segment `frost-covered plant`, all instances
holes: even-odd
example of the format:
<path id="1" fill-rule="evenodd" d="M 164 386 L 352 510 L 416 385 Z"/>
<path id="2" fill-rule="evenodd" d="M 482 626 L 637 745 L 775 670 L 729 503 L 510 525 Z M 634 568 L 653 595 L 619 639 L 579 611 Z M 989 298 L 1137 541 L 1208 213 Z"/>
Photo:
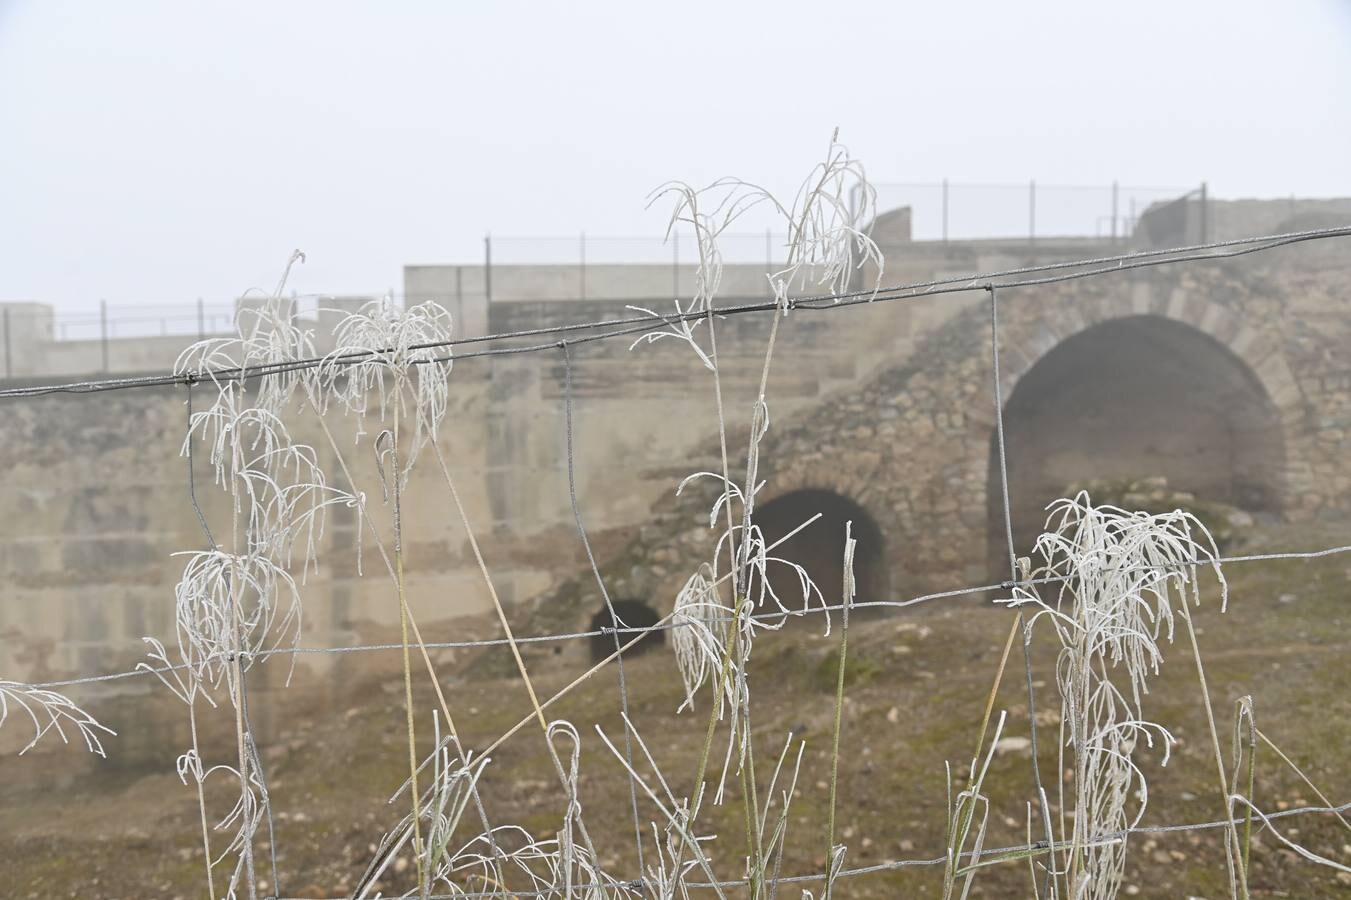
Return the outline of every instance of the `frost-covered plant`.
<path id="1" fill-rule="evenodd" d="M 680 709 L 693 708 L 694 697 L 700 687 L 716 677 L 727 645 L 728 626 L 734 611 L 723 603 L 716 589 L 717 574 L 709 563 L 703 563 L 677 594 L 672 619 L 671 642 L 676 662 L 685 687 L 686 698 Z M 721 705 L 723 694 L 715 691 L 715 703 Z"/>
<path id="2" fill-rule="evenodd" d="M 964 875 L 960 897 L 965 900 L 969 893 L 983 852 L 989 814 L 989 800 L 984 791 L 984 783 L 1006 720 L 1006 713 L 1001 712 L 989 748 L 982 762 L 979 755 L 982 748 L 978 746 L 976 756 L 972 758 L 967 786 L 954 797 L 951 767 L 946 766 L 947 808 L 946 856 L 944 874 L 943 900 L 950 900 L 960 877 Z M 966 866 L 962 866 L 963 859 L 970 859 Z"/>
<path id="3" fill-rule="evenodd" d="M 642 737 L 629 719 L 624 716 L 624 725 L 640 750 L 656 781 L 656 789 L 637 771 L 599 725 L 595 728 L 607 747 L 665 819 L 664 824 L 651 823 L 659 862 L 648 870 L 649 895 L 663 898 L 688 897 L 686 876 L 697 868 L 701 870 L 719 897 L 725 897 L 712 868 L 712 860 L 701 845 L 712 838 L 696 836 L 693 829 L 701 797 L 677 797 Z M 747 809 L 748 827 L 756 837 L 756 852 L 745 857 L 746 870 L 742 875 L 750 886 L 752 897 L 773 896 L 785 849 L 791 804 L 796 793 L 805 743 L 798 741 L 796 754 L 792 754 L 793 737 L 790 733 L 786 738 L 765 791 L 765 803 Z M 784 767 L 792 755 L 791 773 Z M 697 782 L 695 790 L 702 791 L 704 786 Z"/>
<path id="4" fill-rule="evenodd" d="M 395 585 L 399 605 L 412 807 L 409 817 L 420 883 L 427 880 L 420 802 L 411 665 L 411 635 L 422 650 L 425 663 L 432 668 L 407 603 L 403 571 L 402 494 L 421 448 L 433 441 L 447 409 L 449 390 L 451 316 L 433 301 L 402 309 L 386 299 L 371 301 L 343 319 L 334 330 L 335 348 L 318 366 L 310 400 L 331 442 L 333 438 L 322 418 L 333 400 L 358 421 L 357 442 L 363 438 L 365 421 L 374 406 L 382 423 L 391 418 L 390 428 L 381 430 L 373 442 L 386 503 L 392 506 L 393 560 L 380 548 Z M 339 462 L 350 481 L 351 474 L 339 452 Z"/>
<path id="5" fill-rule="evenodd" d="M 405 309 L 396 307 L 389 299 L 377 299 L 369 302 L 342 320 L 334 331 L 335 349 L 325 357 L 317 375 L 323 409 L 331 398 L 358 420 L 358 440 L 364 432 L 364 423 L 374 403 L 381 423 L 390 418 L 412 424 L 411 440 L 404 443 L 404 461 L 399 477 L 405 481 L 421 449 L 433 439 L 446 413 L 449 395 L 448 380 L 452 362 L 448 346 L 452 327 L 451 313 L 431 300 Z"/>
<path id="6" fill-rule="evenodd" d="M 451 843 L 467 808 L 477 789 L 477 783 L 489 761 L 487 757 L 474 758 L 461 750 L 457 741 L 440 742 L 438 733 L 437 748 L 432 757 L 432 776 L 426 799 L 418 808 L 428 836 L 420 852 L 425 854 L 419 869 L 422 874 L 418 888 L 421 893 L 429 893 L 433 884 L 453 891 L 457 886 L 454 878 L 464 868 L 463 861 L 451 852 Z M 414 836 L 413 821 L 411 815 L 404 817 L 383 839 L 359 884 L 355 896 L 362 896 L 371 885 L 380 878 L 402 849 Z"/>
<path id="7" fill-rule="evenodd" d="M 574 727 L 566 721 L 549 722 L 545 732 L 565 799 L 563 819 L 555 837 L 540 839 L 517 825 L 496 826 L 456 839 L 456 833 L 477 790 L 477 783 L 489 762 L 488 757 L 468 758 L 455 739 L 437 740 L 432 779 L 419 810 L 427 837 L 418 886 L 400 896 L 514 896 L 519 892 L 532 896 L 608 900 L 649 896 L 636 884 L 617 878 L 603 870 L 585 824 L 578 792 L 580 773 L 580 739 Z M 384 838 L 353 895 L 358 898 L 366 897 L 409 841 L 416 842 L 411 816 L 407 816 Z M 560 757 L 556 741 L 568 744 Z"/>
<path id="8" fill-rule="evenodd" d="M 298 325 L 294 301 L 283 296 L 287 280 L 295 263 L 304 261 L 305 255 L 298 249 L 292 253 L 277 285 L 270 295 L 251 290 L 242 297 L 236 313 L 236 334 L 227 337 L 203 339 L 182 352 L 174 365 L 175 374 L 190 375 L 212 383 L 225 394 L 228 385 L 244 386 L 245 378 L 254 385 L 254 405 L 278 416 L 297 391 L 308 385 L 312 368 L 297 363 L 315 356 L 313 332 Z"/>
<path id="9" fill-rule="evenodd" d="M 91 715 L 63 694 L 19 682 L 0 680 L 0 728 L 4 725 L 13 709 L 21 710 L 31 721 L 33 732 L 32 738 L 18 753 L 22 755 L 35 746 L 44 735 L 54 731 L 64 742 L 69 743 L 65 728 L 72 728 L 82 737 L 89 752 L 106 757 L 98 732 L 115 735 L 114 731 L 101 724 Z"/>
<path id="10" fill-rule="evenodd" d="M 766 391 L 780 321 L 794 305 L 794 294 L 813 286 L 837 293 L 846 289 L 855 271 L 873 262 L 879 285 L 883 266 L 880 252 L 866 232 L 865 222 L 873 216 L 875 196 L 860 165 L 833 136 L 825 159 L 811 171 L 790 203 L 782 202 L 757 185 L 734 178 L 721 179 L 702 189 L 671 181 L 654 192 L 653 200 L 674 198 L 667 236 L 686 226 L 694 231 L 698 253 L 694 296 L 676 302 L 673 317 L 642 309 L 665 324 L 634 344 L 675 339 L 688 345 L 712 375 L 719 425 L 721 472 L 699 472 L 684 480 L 678 491 L 697 479 L 712 478 L 719 489 L 710 511 L 711 529 L 726 521 L 714 543 L 711 561 L 701 565 L 679 593 L 674 614 L 676 658 L 686 687 L 685 708 L 703 683 L 711 684 L 714 693 L 690 818 L 697 818 L 716 723 L 728 722 L 726 753 L 713 802 L 721 802 L 734 758 L 747 814 L 747 853 L 752 895 L 760 895 L 768 865 L 767 843 L 773 843 L 759 810 L 749 719 L 750 694 L 746 671 L 757 630 L 778 628 L 794 610 L 777 593 L 768 568 L 787 564 L 797 576 L 802 590 L 802 613 L 820 592 L 800 565 L 772 556 L 753 517 L 756 494 L 761 490 L 760 447 L 771 423 Z M 783 266 L 766 275 L 777 306 L 768 337 L 758 393 L 751 408 L 744 479 L 732 480 L 715 326 L 723 262 L 719 239 L 748 211 L 768 208 L 788 232 Z M 706 335 L 697 331 L 706 322 Z"/>
<path id="11" fill-rule="evenodd" d="M 1228 598 L 1215 544 L 1204 526 L 1190 513 L 1179 511 L 1155 515 L 1093 505 L 1086 492 L 1051 504 L 1046 532 L 1037 540 L 1036 551 L 1043 562 L 1005 603 L 1036 608 L 1026 628 L 1044 620 L 1052 627 L 1061 646 L 1057 664 L 1057 682 L 1062 701 L 1063 752 L 1066 747 L 1073 753 L 1073 823 L 1064 871 L 1071 898 L 1113 898 L 1119 889 L 1125 866 L 1126 839 L 1099 840 L 1101 835 L 1122 833 L 1138 824 L 1148 803 L 1148 783 L 1136 753 L 1161 738 L 1165 766 L 1173 739 L 1165 727 L 1146 718 L 1142 700 L 1163 659 L 1160 641 L 1173 639 L 1175 613 L 1190 623 L 1189 603 L 1199 603 L 1197 566 L 1208 565 L 1215 573 Z M 1043 599 L 1032 582 L 1054 585 L 1054 597 Z"/>
<path id="12" fill-rule="evenodd" d="M 215 550 L 187 553 L 188 561 L 176 591 L 176 613 L 179 654 L 197 679 L 218 686 L 223 675 L 234 670 L 234 657 L 238 655 L 241 670 L 248 670 L 259 652 L 273 648 L 289 637 L 296 640 L 300 627 L 301 603 L 299 590 L 292 576 L 272 559 L 254 554 L 240 556 Z"/>
<path id="13" fill-rule="evenodd" d="M 190 552 L 175 594 L 176 662 L 160 642 L 149 638 L 151 670 L 188 707 L 192 744 L 177 762 L 181 780 L 195 782 L 201 814 L 209 890 L 215 893 L 212 865 L 235 853 L 238 857 L 225 890 L 229 896 L 245 881 L 253 894 L 253 840 L 260 822 L 269 817 L 266 783 L 248 719 L 245 674 L 259 655 L 299 640 L 301 596 L 291 569 L 298 564 L 302 578 L 315 563 L 327 508 L 336 503 L 359 507 L 361 498 L 330 487 L 312 448 L 294 441 L 282 418 L 298 392 L 313 400 L 315 385 L 310 359 L 315 355 L 312 333 L 298 324 L 293 301 L 283 296 L 290 269 L 305 256 L 296 250 L 272 294 L 245 297 L 236 316 L 236 335 L 199 341 L 179 356 L 174 371 L 189 378 L 189 402 L 194 385 L 209 385 L 212 393 L 203 407 L 191 411 L 182 451 L 191 466 L 194 442 L 202 442 L 215 484 L 230 497 L 228 527 L 212 528 L 198 509 L 209 549 Z M 202 758 L 197 729 L 198 701 L 216 706 L 212 691 L 223 688 L 235 715 L 237 765 L 207 765 Z M 212 855 L 204 782 L 217 773 L 233 778 L 239 785 L 239 799 L 214 827 L 232 834 L 219 858 Z"/>

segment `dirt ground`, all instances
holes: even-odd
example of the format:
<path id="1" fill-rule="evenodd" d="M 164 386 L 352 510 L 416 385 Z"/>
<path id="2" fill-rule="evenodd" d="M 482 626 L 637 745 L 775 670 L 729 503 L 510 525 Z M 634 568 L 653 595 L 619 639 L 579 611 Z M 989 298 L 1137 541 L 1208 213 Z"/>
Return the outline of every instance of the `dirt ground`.
<path id="1" fill-rule="evenodd" d="M 851 625 L 848 699 L 844 711 L 837 839 L 848 846 L 847 867 L 867 866 L 899 859 L 931 860 L 943 853 L 946 806 L 944 762 L 965 775 L 1012 614 L 975 598 L 933 603 Z M 143 725 L 148 702 L 162 719 L 183 714 L 160 692 L 100 705 L 98 696 L 82 697 L 118 731 L 107 763 L 86 764 L 79 749 L 57 745 L 22 757 L 0 756 L 0 896 L 19 898 L 202 898 L 206 892 L 196 797 L 174 774 L 173 759 L 183 749 L 181 727 Z M 289 689 L 278 686 L 286 672 L 269 672 L 254 709 L 274 807 L 278 887 L 270 870 L 271 843 L 259 843 L 260 896 L 340 897 L 351 891 L 384 831 L 407 811 L 385 801 L 407 774 L 407 748 L 398 653 L 312 676 L 301 666 Z M 1311 560 L 1233 564 L 1229 610 L 1222 616 L 1211 578 L 1196 619 L 1226 754 L 1236 698 L 1252 694 L 1258 724 L 1336 805 L 1351 799 L 1351 554 Z M 830 740 L 838 639 L 802 627 L 760 637 L 751 662 L 751 690 L 761 789 L 788 735 L 807 742 L 788 832 L 783 874 L 819 872 L 825 862 Z M 1151 785 L 1145 825 L 1214 821 L 1224 813 L 1193 665 L 1183 644 L 1174 644 L 1145 709 L 1180 740 L 1166 769 L 1155 752 L 1142 756 Z M 552 706 L 549 716 L 571 720 L 583 738 L 580 803 L 604 860 L 615 873 L 637 873 L 625 773 L 595 732 L 598 727 L 621 747 L 617 668 L 612 665 Z M 684 694 L 670 651 L 664 649 L 630 659 L 625 670 L 633 719 L 676 792 L 689 791 L 704 735 L 706 696 L 692 713 L 675 714 Z M 565 806 L 538 725 L 529 723 L 495 752 L 480 785 L 492 823 L 516 823 L 540 838 L 554 835 Z M 1134 835 L 1130 840 L 1125 896 L 1219 898 L 1228 894 L 1219 830 Z M 519 677 L 481 679 L 483 656 L 443 653 L 436 656 L 452 711 L 467 745 L 483 747 L 530 712 Z M 1267 830 L 1258 829 L 1252 846 L 1253 897 L 1351 897 L 1351 877 L 1302 861 Z M 1014 742 L 994 759 L 987 786 L 991 801 L 989 847 L 1022 843 L 1032 778 L 1031 755 Z M 937 897 L 942 867 L 916 864 L 841 881 L 836 897 Z M 1055 801 L 1057 702 L 1050 645 L 1037 643 L 1034 653 L 1042 774 Z M 698 832 L 719 835 L 711 855 L 721 877 L 738 876 L 745 834 L 739 790 L 729 790 L 727 803 L 709 808 Z M 1266 811 L 1322 803 L 1271 751 L 1258 750 L 1256 799 Z M 1351 833 L 1328 814 L 1279 819 L 1283 833 L 1321 855 L 1351 865 Z M 1267 526 L 1240 550 L 1254 552 L 1346 543 L 1344 530 Z M 1017 650 L 996 699 L 1009 716 L 1005 737 L 1028 737 L 1028 698 Z M 587 667 L 539 645 L 528 656 L 539 694 L 549 697 Z M 1021 861 L 981 870 L 972 896 L 1031 897 L 1027 865 Z M 217 710 L 207 728 L 206 756 L 227 763 L 234 745 L 229 714 Z M 421 745 L 430 746 L 432 693 L 424 672 L 417 689 Z M 402 862 L 385 890 L 399 890 L 411 867 Z M 222 814 L 231 802 L 224 781 L 212 797 Z M 134 763 L 118 747 L 121 740 L 136 750 Z M 644 801 L 639 811 L 650 822 L 656 809 Z"/>

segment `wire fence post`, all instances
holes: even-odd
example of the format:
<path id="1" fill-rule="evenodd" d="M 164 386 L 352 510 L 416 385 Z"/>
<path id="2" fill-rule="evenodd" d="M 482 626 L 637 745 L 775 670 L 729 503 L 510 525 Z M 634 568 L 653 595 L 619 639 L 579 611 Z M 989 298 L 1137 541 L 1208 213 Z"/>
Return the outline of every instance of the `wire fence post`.
<path id="1" fill-rule="evenodd" d="M 5 370 L 6 378 L 13 378 L 10 308 L 5 307 L 3 313 L 3 322 L 5 353 Z"/>
<path id="2" fill-rule="evenodd" d="M 772 283 L 773 279 L 773 265 L 772 234 L 771 229 L 767 228 L 765 233 L 766 283 L 767 296 L 773 296 L 773 291 Z"/>
<path id="3" fill-rule="evenodd" d="M 1029 244 L 1035 243 L 1036 225 L 1036 191 L 1035 178 L 1029 182 Z"/>
<path id="4" fill-rule="evenodd" d="M 1207 183 L 1203 181 L 1200 187 L 1200 216 L 1199 220 L 1200 228 L 1200 243 L 1207 243 L 1209 239 L 1208 205 L 1208 188 Z"/>
<path id="5" fill-rule="evenodd" d="M 100 308 L 101 344 L 102 371 L 106 372 L 109 371 L 109 359 L 108 326 L 109 328 L 106 300 L 100 299 Z"/>
<path id="6" fill-rule="evenodd" d="M 491 235 L 489 232 L 484 239 L 485 252 L 484 273 L 484 286 L 486 299 L 490 304 L 493 298 L 492 285 L 492 250 Z"/>
<path id="7" fill-rule="evenodd" d="M 949 182 L 946 177 L 942 180 L 941 189 L 941 226 L 942 242 L 947 244 L 949 236 Z"/>
<path id="8" fill-rule="evenodd" d="M 1111 193 L 1111 238 L 1114 245 L 1118 239 L 1118 220 L 1119 198 L 1119 187 L 1118 183 L 1115 179 L 1112 184 Z"/>
<path id="9" fill-rule="evenodd" d="M 678 301 L 680 297 L 679 274 L 679 231 L 672 230 L 672 281 L 673 299 Z"/>
<path id="10" fill-rule="evenodd" d="M 199 340 L 204 340 L 206 335 L 206 331 L 204 301 L 200 295 L 197 299 L 197 319 Z"/>

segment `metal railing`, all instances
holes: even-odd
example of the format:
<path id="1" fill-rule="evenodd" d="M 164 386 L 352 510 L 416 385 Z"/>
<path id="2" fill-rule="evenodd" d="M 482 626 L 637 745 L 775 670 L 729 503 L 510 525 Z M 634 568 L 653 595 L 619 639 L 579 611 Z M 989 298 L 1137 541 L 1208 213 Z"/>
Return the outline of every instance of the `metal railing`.
<path id="1" fill-rule="evenodd" d="M 887 182 L 876 185 L 878 210 L 881 214 L 908 206 L 910 210 L 911 240 L 924 241 L 995 239 L 1023 239 L 1082 238 L 1127 240 L 1134 234 L 1144 212 L 1157 205 L 1197 196 L 1204 197 L 1205 187 L 1150 187 L 1123 185 L 1117 182 L 1103 185 L 1069 185 L 1041 184 L 1034 180 L 1021 183 L 961 183 L 944 180 L 937 182 Z"/>
<path id="2" fill-rule="evenodd" d="M 1153 245 L 1204 242 L 1209 235 L 1206 188 L 1144 187 L 1113 183 L 1106 185 L 986 184 L 944 181 L 934 182 L 878 182 L 876 232 L 882 243 L 987 240 L 1018 240 L 1034 243 L 1063 237 L 1121 242 L 1143 239 Z M 584 300 L 618 296 L 643 299 L 690 295 L 698 250 L 692 233 L 674 230 L 670 236 L 621 237 L 589 235 L 528 237 L 485 236 L 480 291 L 490 300 L 537 299 Z M 199 298 L 196 303 L 143 305 L 100 301 L 97 308 L 61 310 L 14 305 L 3 309 L 4 374 L 12 376 L 17 341 L 100 341 L 104 371 L 108 368 L 109 341 L 128 338 L 180 337 L 186 342 L 233 330 L 236 303 L 207 303 Z M 768 281 L 759 274 L 776 271 L 785 261 L 786 234 L 767 231 L 724 234 L 718 242 L 725 263 L 742 271 L 732 274 L 745 282 L 731 292 L 757 296 L 768 291 Z M 312 314 L 317 295 L 297 299 L 301 315 Z"/>
<path id="3" fill-rule="evenodd" d="M 1127 185 L 1049 185 L 1036 183 L 961 183 L 944 180 L 937 182 L 886 182 L 877 184 L 875 235 L 882 244 L 984 240 L 1043 241 L 1068 238 L 1126 242 L 1135 238 L 1145 212 L 1152 210 L 1151 218 L 1172 203 L 1180 211 L 1165 223 L 1174 243 L 1206 241 L 1206 187 L 1147 187 Z M 537 289 L 549 291 L 556 299 L 594 299 L 602 267 L 668 266 L 671 290 L 663 289 L 662 276 L 653 272 L 641 285 L 642 296 L 681 295 L 681 270 L 697 262 L 693 235 L 674 231 L 670 237 L 596 237 L 583 232 L 573 236 L 518 237 L 489 235 L 484 238 L 484 292 L 490 300 L 520 299 L 525 266 L 537 268 Z M 786 235 L 767 232 L 723 235 L 718 241 L 726 264 L 774 270 L 784 262 Z"/>

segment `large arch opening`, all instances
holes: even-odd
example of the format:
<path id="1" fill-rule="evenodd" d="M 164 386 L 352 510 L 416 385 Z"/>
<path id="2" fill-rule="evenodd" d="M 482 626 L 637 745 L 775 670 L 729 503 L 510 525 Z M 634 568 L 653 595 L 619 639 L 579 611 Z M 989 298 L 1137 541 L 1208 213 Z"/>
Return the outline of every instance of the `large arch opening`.
<path id="1" fill-rule="evenodd" d="M 652 628 L 660 623 L 661 617 L 656 609 L 641 601 L 630 599 L 613 600 L 614 615 L 618 620 L 620 628 L 629 629 Z M 590 620 L 590 631 L 604 633 L 594 634 L 590 637 L 591 653 L 594 662 L 601 662 L 614 653 L 616 648 L 614 632 L 605 630 L 615 627 L 609 606 L 603 605 Z M 627 658 L 659 648 L 664 644 L 664 631 L 656 629 L 643 634 L 635 642 L 636 632 L 626 631 L 619 634 L 619 644 L 623 646 L 633 642 L 632 646 L 626 647 L 623 652 Z"/>
<path id="2" fill-rule="evenodd" d="M 752 521 L 761 529 L 766 546 L 772 546 L 818 513 L 822 516 L 771 551 L 770 556 L 790 561 L 802 567 L 820 591 L 826 605 L 840 605 L 843 583 L 846 524 L 851 523 L 851 534 L 856 542 L 854 558 L 855 603 L 887 599 L 889 582 L 884 560 L 881 530 L 871 516 L 857 503 L 830 490 L 802 489 L 779 496 L 755 510 Z M 789 609 L 801 609 L 803 595 L 800 579 L 789 566 L 771 564 L 768 570 L 769 585 Z M 810 606 L 817 607 L 822 602 L 813 596 Z"/>
<path id="3" fill-rule="evenodd" d="M 1069 338 L 1049 351 L 1023 376 L 1006 401 L 1004 411 L 1011 516 L 1018 552 L 1027 553 L 1044 524 L 1046 504 L 1062 495 L 1069 485 L 1095 479 L 1120 480 L 1166 477 L 1169 489 L 1258 512 L 1276 509 L 1280 503 L 1279 476 L 1284 456 L 1279 414 L 1249 367 L 1219 342 L 1186 324 L 1155 316 L 1135 316 L 1099 323 Z M 996 436 L 991 439 L 988 516 L 993 546 L 1002 549 L 1004 525 Z"/>

